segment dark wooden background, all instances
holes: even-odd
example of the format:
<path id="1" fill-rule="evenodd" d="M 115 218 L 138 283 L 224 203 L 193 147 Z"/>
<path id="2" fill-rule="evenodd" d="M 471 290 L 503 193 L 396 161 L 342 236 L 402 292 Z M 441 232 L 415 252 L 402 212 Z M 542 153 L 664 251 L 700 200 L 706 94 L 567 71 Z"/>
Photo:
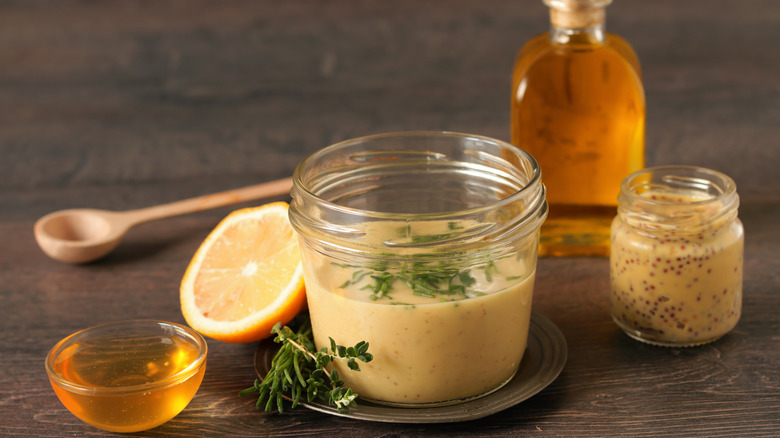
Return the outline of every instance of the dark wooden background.
<path id="1" fill-rule="evenodd" d="M 178 303 L 178 283 L 194 251 L 229 208 L 138 226 L 108 259 L 74 267 L 49 260 L 36 247 L 31 230 L 35 219 L 54 210 L 73 207 L 131 209 L 288 176 L 302 156 L 334 142 L 356 136 L 398 130 L 454 130 L 508 139 L 510 74 L 515 54 L 525 40 L 547 29 L 546 9 L 539 0 L 261 1 L 0 1 L 0 436 L 78 436 L 106 434 L 82 423 L 63 408 L 49 386 L 43 366 L 44 354 L 63 336 L 98 323 L 129 318 L 155 318 L 183 322 Z M 569 360 L 560 378 L 535 398 L 488 418 L 460 424 L 408 425 L 359 422 L 304 410 L 268 416 L 236 393 L 252 382 L 254 344 L 232 345 L 211 341 L 207 374 L 198 395 L 179 417 L 141 436 L 320 436 L 521 435 L 548 436 L 779 436 L 780 428 L 780 312 L 778 216 L 780 212 L 780 4 L 777 0 L 617 0 L 608 10 L 608 29 L 632 42 L 642 62 L 647 98 L 647 164 L 695 164 L 720 170 L 734 177 L 743 201 L 740 213 L 746 228 L 744 316 L 735 331 L 716 343 L 696 349 L 662 349 L 639 344 L 622 335 L 608 317 L 608 267 L 606 259 L 540 259 L 534 307 L 559 325 L 569 344 Z"/>

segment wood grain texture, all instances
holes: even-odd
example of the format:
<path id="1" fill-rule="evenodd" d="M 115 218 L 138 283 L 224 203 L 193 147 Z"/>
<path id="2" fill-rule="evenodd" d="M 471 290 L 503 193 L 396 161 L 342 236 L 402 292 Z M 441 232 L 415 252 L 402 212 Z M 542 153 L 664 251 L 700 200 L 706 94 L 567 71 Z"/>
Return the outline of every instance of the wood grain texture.
<path id="1" fill-rule="evenodd" d="M 5 1 L 0 6 L 0 285 L 0 436 L 111 436 L 86 425 L 65 410 L 49 386 L 42 363 L 49 348 L 65 335 L 100 322 L 143 317 L 181 322 L 177 288 L 189 260 L 204 237 L 231 209 L 225 208 L 138 226 L 108 258 L 93 264 L 72 267 L 49 260 L 36 248 L 31 229 L 36 218 L 56 209 L 76 207 L 119 209 L 137 208 L 289 176 L 302 156 L 334 142 L 365 134 L 414 129 L 472 132 L 504 139 L 508 138 L 510 70 L 522 42 L 547 29 L 547 11 L 539 0 L 259 1 Z M 776 229 L 780 212 L 780 74 L 780 4 L 775 0 L 618 0 L 608 8 L 608 29 L 632 42 L 642 62 L 648 107 L 647 164 L 695 164 L 724 171 L 735 178 L 743 202 L 740 212 L 746 231 L 744 314 L 735 330 L 717 343 L 694 349 L 663 349 L 636 343 L 620 333 L 607 314 L 608 265 L 605 259 L 541 259 L 533 306 L 560 326 L 569 344 L 569 360 L 559 379 L 531 400 L 487 418 L 461 424 L 407 425 L 358 422 L 303 410 L 270 416 L 254 408 L 254 400 L 236 395 L 252 382 L 254 344 L 232 345 L 211 341 L 206 376 L 197 397 L 177 418 L 140 436 L 586 436 L 780 436 L 780 238 Z"/>

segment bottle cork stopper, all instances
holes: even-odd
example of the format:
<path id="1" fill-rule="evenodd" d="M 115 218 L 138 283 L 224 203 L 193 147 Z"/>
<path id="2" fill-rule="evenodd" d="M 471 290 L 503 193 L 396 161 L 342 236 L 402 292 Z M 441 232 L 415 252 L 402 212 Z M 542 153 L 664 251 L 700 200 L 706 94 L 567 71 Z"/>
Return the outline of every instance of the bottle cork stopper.
<path id="1" fill-rule="evenodd" d="M 553 26 L 563 28 L 585 28 L 595 26 L 603 23 L 605 18 L 605 12 L 604 8 L 612 2 L 612 0 L 543 0 L 546 5 L 550 8 L 550 18 Z"/>

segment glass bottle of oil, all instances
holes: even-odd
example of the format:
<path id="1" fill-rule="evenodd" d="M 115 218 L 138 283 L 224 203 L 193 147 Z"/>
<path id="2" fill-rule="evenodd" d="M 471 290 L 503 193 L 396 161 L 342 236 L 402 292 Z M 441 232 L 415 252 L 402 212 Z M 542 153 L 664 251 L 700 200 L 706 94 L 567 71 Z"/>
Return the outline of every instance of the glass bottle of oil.
<path id="1" fill-rule="evenodd" d="M 551 30 L 528 41 L 519 53 L 514 67 L 511 106 L 511 142 L 531 153 L 540 163 L 549 204 L 549 215 L 541 230 L 540 255 L 552 256 L 587 255 L 605 256 L 609 254 L 610 224 L 615 215 L 621 179 L 644 166 L 645 101 L 638 58 L 628 43 L 619 36 L 604 32 L 605 8 L 612 0 L 543 0 L 550 9 Z"/>

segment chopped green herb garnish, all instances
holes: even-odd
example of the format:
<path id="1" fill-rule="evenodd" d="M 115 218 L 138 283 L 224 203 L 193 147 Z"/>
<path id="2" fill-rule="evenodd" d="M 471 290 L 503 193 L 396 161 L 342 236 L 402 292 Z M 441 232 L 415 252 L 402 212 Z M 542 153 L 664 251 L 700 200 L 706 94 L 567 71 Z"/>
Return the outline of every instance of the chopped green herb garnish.
<path id="1" fill-rule="evenodd" d="M 493 261 L 491 259 L 485 266 L 485 272 L 486 280 L 490 282 L 491 280 L 492 282 L 492 274 L 497 274 L 498 270 Z"/>
<path id="2" fill-rule="evenodd" d="M 487 282 L 492 282 L 500 272 L 495 262 L 496 258 L 494 254 L 484 254 L 477 256 L 479 267 L 463 270 L 456 267 L 474 263 L 475 259 L 466 254 L 449 254 L 446 261 L 432 262 L 428 260 L 414 260 L 415 257 L 428 258 L 428 254 L 411 254 L 412 260 L 401 261 L 391 254 L 361 267 L 345 264 L 333 264 L 336 266 L 354 269 L 349 279 L 339 286 L 341 289 L 355 284 L 362 290 L 370 291 L 369 299 L 374 301 L 386 298 L 391 299 L 392 290 L 396 282 L 408 286 L 414 295 L 430 298 L 449 296 L 459 299 L 484 295 L 472 289 L 482 275 Z M 448 232 L 437 234 L 414 234 L 411 226 L 407 224 L 398 228 L 399 235 L 408 239 L 413 243 L 425 243 L 458 237 L 464 228 L 459 222 L 451 221 L 447 223 Z M 518 277 L 507 277 L 513 279 Z M 472 270 L 477 276 L 473 275 Z"/>
<path id="3" fill-rule="evenodd" d="M 371 290 L 369 298 L 373 301 L 383 298 L 391 298 L 388 294 L 395 281 L 401 281 L 409 287 L 414 295 L 431 298 L 441 295 L 457 295 L 465 297 L 478 294 L 470 289 L 477 281 L 471 274 L 469 270 L 459 271 L 455 269 L 443 267 L 435 270 L 424 270 L 423 265 L 415 262 L 412 269 L 402 268 L 400 273 L 394 273 L 383 271 L 369 275 L 364 271 L 356 271 L 349 280 L 339 287 L 343 288 L 358 283 L 368 276 L 372 280 L 359 289 L 364 290 Z"/>

